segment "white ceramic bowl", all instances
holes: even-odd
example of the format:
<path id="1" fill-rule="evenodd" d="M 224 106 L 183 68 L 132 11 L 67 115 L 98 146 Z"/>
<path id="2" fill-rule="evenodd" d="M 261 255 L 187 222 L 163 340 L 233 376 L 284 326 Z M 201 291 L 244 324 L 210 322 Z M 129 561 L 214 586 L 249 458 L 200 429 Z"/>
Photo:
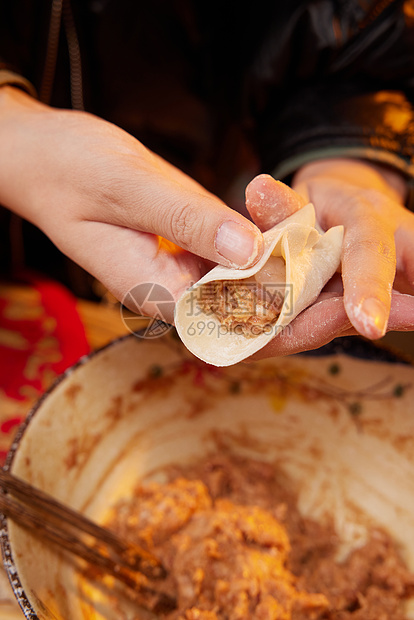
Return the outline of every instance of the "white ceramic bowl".
<path id="1" fill-rule="evenodd" d="M 322 521 L 332 517 L 344 550 L 363 543 L 370 525 L 381 525 L 395 538 L 410 568 L 414 570 L 414 407 L 413 403 L 414 369 L 409 365 L 368 361 L 341 354 L 322 357 L 300 356 L 220 369 L 208 366 L 191 356 L 171 333 L 148 341 L 130 335 L 87 357 L 63 375 L 31 412 L 9 455 L 8 464 L 13 473 L 98 521 L 104 520 L 112 504 L 131 492 L 138 479 L 162 475 L 162 468 L 177 461 L 196 459 L 215 449 L 217 433 L 238 453 L 274 462 L 283 469 L 291 487 L 297 492 L 299 509 L 305 514 Z M 128 604 L 118 601 L 116 609 L 110 596 L 78 575 L 66 558 L 32 534 L 3 517 L 1 537 L 5 565 L 15 593 L 26 617 L 32 620 L 106 620 L 135 617 Z M 408 605 L 408 616 L 414 618 L 413 608 Z"/>

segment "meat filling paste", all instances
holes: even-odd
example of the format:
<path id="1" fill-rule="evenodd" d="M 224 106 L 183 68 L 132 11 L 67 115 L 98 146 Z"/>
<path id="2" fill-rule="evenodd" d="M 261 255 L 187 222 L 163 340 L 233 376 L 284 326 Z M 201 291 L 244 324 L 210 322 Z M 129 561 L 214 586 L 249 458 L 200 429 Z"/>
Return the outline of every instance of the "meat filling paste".
<path id="1" fill-rule="evenodd" d="M 251 281 L 247 280 L 231 280 L 215 281 L 204 285 L 199 304 L 207 315 L 212 314 L 216 316 L 222 325 L 230 331 L 236 331 L 248 337 L 256 336 L 270 329 L 278 319 L 283 303 L 283 297 L 278 293 L 274 295 L 252 279 Z"/>
<path id="2" fill-rule="evenodd" d="M 228 331 L 235 331 L 247 337 L 253 337 L 269 330 L 276 322 L 280 314 L 284 302 L 285 292 L 286 267 L 285 262 L 281 257 L 271 256 L 264 267 L 252 277 L 238 280 L 219 280 L 206 283 L 200 289 L 198 304 L 206 315 L 213 314 Z"/>
<path id="3" fill-rule="evenodd" d="M 300 515 L 294 497 L 280 482 L 280 474 L 272 465 L 228 455 L 215 455 L 187 469 L 173 468 L 169 473 L 169 481 L 163 484 L 149 483 L 138 487 L 134 496 L 116 505 L 110 526 L 120 535 L 136 542 L 152 551 L 161 559 L 170 574 L 162 588 L 177 599 L 177 609 L 162 616 L 172 620 L 300 620 L 304 619 L 347 620 L 405 620 L 403 601 L 414 594 L 414 575 L 408 571 L 390 538 L 382 531 L 372 531 L 365 547 L 354 551 L 341 563 L 337 562 L 338 540 L 332 527 L 321 525 Z"/>

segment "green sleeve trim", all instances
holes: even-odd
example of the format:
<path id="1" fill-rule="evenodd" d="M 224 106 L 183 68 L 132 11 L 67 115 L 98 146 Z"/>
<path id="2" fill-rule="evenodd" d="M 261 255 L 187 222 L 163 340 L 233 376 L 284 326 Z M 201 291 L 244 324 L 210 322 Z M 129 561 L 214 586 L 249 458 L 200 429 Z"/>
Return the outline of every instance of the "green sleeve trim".
<path id="1" fill-rule="evenodd" d="M 366 147 L 326 147 L 307 152 L 290 158 L 281 163 L 273 170 L 272 175 L 277 179 L 283 179 L 293 174 L 304 165 L 316 160 L 327 158 L 345 157 L 363 159 L 387 165 L 399 171 L 407 177 L 408 194 L 406 207 L 414 212 L 414 163 L 392 152 Z"/>
<path id="2" fill-rule="evenodd" d="M 400 171 L 404 174 L 414 179 L 414 163 L 407 160 L 392 152 L 366 147 L 327 147 L 309 151 L 300 155 L 294 156 L 280 163 L 272 172 L 273 176 L 278 179 L 282 179 L 294 173 L 304 165 L 313 161 L 324 158 L 347 157 L 370 160 L 388 165 Z"/>

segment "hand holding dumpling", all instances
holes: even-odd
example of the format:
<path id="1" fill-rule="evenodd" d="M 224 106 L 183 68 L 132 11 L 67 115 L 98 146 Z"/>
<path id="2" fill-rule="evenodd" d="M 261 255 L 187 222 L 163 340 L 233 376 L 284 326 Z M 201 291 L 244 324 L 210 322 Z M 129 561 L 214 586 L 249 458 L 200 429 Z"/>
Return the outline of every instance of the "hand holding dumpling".
<path id="1" fill-rule="evenodd" d="M 310 201 L 314 204 L 318 221 L 324 230 L 343 223 L 345 231 L 342 259 L 342 279 L 336 276 L 324 290 L 317 301 L 298 316 L 288 329 L 255 355 L 255 358 L 283 355 L 316 348 L 339 336 L 359 334 L 371 339 L 380 338 L 387 330 L 406 331 L 414 329 L 414 215 L 403 206 L 405 198 L 405 184 L 402 176 L 385 168 L 358 160 L 332 159 L 309 164 L 296 174 L 293 185 L 295 191 L 263 174 L 252 181 L 246 190 L 246 203 L 253 219 L 262 230 L 274 225 L 280 213 L 285 217 Z"/>

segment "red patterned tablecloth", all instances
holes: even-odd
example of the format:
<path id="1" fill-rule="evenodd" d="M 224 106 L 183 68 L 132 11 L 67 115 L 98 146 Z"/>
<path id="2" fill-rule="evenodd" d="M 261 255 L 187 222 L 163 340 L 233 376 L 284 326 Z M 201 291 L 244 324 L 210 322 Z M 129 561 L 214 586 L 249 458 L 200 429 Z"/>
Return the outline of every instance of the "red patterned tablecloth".
<path id="1" fill-rule="evenodd" d="M 77 309 L 77 300 L 68 290 L 58 283 L 35 276 L 30 276 L 28 286 L 0 285 L 0 463 L 3 463 L 15 431 L 32 405 L 59 374 L 90 350 L 84 327 Z"/>
<path id="2" fill-rule="evenodd" d="M 4 463 L 10 445 L 21 422 L 44 391 L 49 387 L 56 377 L 91 349 L 96 348 L 127 332 L 118 308 L 86 301 L 79 301 L 62 285 L 34 274 L 27 274 L 20 284 L 0 282 L 0 465 Z M 0 565 L 0 620 L 19 620 L 23 615 L 15 599 L 6 575 Z"/>

